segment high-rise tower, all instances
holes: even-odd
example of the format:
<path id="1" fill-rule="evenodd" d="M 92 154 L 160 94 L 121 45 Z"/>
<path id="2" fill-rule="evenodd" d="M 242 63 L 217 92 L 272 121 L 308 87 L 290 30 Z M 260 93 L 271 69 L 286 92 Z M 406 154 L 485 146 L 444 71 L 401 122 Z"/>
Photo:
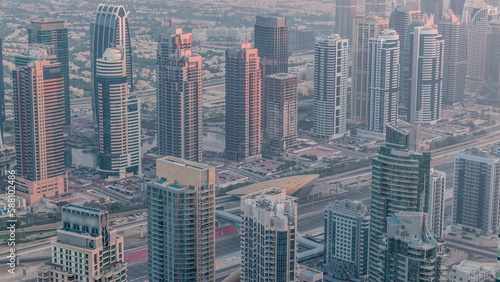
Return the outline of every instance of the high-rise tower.
<path id="1" fill-rule="evenodd" d="M 380 17 L 368 15 L 369 16 L 359 16 L 354 19 L 354 29 L 351 43 L 352 47 L 352 69 L 350 109 L 351 119 L 364 122 L 365 124 L 368 122 L 368 118 L 370 105 L 370 91 L 371 75 L 372 73 L 370 69 L 371 57 L 370 46 L 369 42 L 370 38 L 377 37 L 381 31 L 387 29 L 389 24 L 388 20 Z"/>
<path id="2" fill-rule="evenodd" d="M 149 258 L 148 263 L 149 281 L 215 281 L 215 168 L 210 166 L 173 157 L 165 157 L 157 160 L 157 179 L 147 185 L 148 225 L 148 240 Z"/>
<path id="3" fill-rule="evenodd" d="M 500 61 L 495 59 L 491 59 L 486 61 L 485 80 L 485 86 L 483 95 L 490 105 L 494 104 L 498 106 L 500 105 Z M 500 41 L 500 20 L 496 20 L 494 21 L 490 21 L 487 37 L 487 54 L 489 58 L 500 58 L 500 48 L 498 48 Z"/>
<path id="4" fill-rule="evenodd" d="M 13 70 L 13 93 L 16 146 L 17 178 L 16 190 L 19 195 L 27 200 L 30 205 L 42 201 L 42 197 L 49 197 L 68 192 L 68 180 L 64 162 L 64 126 L 65 122 L 64 95 L 64 77 L 62 71 L 61 63 L 55 62 L 56 56 L 50 57 L 46 50 L 40 49 L 30 49 L 25 55 L 16 57 L 16 61 L 25 63 L 18 66 Z"/>
<path id="5" fill-rule="evenodd" d="M 466 71 L 467 57 L 466 48 L 463 47 L 467 45 L 466 21 L 458 18 L 450 9 L 443 14 L 443 20 L 439 22 L 438 26 L 439 32 L 443 37 L 445 43 L 444 58 L 443 91 L 443 103 L 448 104 L 452 104 L 461 101 L 464 96 Z"/>
<path id="6" fill-rule="evenodd" d="M 297 120 L 298 100 L 297 85 L 298 79 L 295 75 L 283 73 L 266 76 L 265 103 L 266 107 L 264 112 L 266 116 L 264 128 L 264 134 L 266 149 L 270 154 L 277 155 L 282 155 L 289 149 L 294 148 L 297 144 Z"/>
<path id="7" fill-rule="evenodd" d="M 288 27 L 285 18 L 274 16 L 257 16 L 254 33 L 254 48 L 258 49 L 264 73 L 264 75 L 270 75 L 278 73 L 288 73 Z"/>
<path id="8" fill-rule="evenodd" d="M 280 188 L 268 188 L 268 189 L 248 195 L 241 198 L 241 217 L 242 221 L 241 228 L 241 251 L 242 257 L 241 280 L 250 282 L 265 281 L 281 281 L 285 282 L 296 281 L 295 276 L 295 270 L 297 266 L 298 243 L 297 220 L 297 207 L 296 198 L 287 196 L 285 190 Z"/>
<path id="9" fill-rule="evenodd" d="M 97 9 L 95 22 L 91 24 L 91 49 L 93 84 L 93 100 L 94 122 L 96 126 L 98 124 L 97 107 L 96 63 L 97 59 L 102 58 L 104 52 L 107 48 L 120 46 L 124 50 L 123 55 L 126 62 L 126 72 L 127 82 L 130 86 L 130 90 L 133 91 L 134 87 L 132 69 L 132 58 L 131 41 L 128 22 L 128 18 L 129 12 L 126 11 L 124 7 L 120 5 L 104 4 L 100 4 Z"/>
<path id="10" fill-rule="evenodd" d="M 487 35 L 489 22 L 498 18 L 499 13 L 497 7 L 489 6 L 481 0 L 479 1 L 467 0 L 465 4 L 462 16 L 467 21 L 467 36 L 468 40 L 467 51 L 467 65 L 466 78 L 465 93 L 471 95 L 481 94 L 484 90 L 484 83 L 487 57 Z"/>
<path id="11" fill-rule="evenodd" d="M 399 88 L 400 76 L 400 48 L 399 35 L 393 30 L 384 30 L 378 36 L 370 39 L 370 72 L 371 76 L 369 90 L 370 95 L 369 100 L 368 130 L 382 133 L 385 132 L 386 124 L 396 122 L 398 117 L 398 105 L 400 86 Z"/>
<path id="12" fill-rule="evenodd" d="M 0 146 L 3 146 L 4 123 L 5 121 L 5 101 L 4 103 L 5 95 L 3 67 L 3 38 L 0 38 Z"/>
<path id="13" fill-rule="evenodd" d="M 263 96 L 262 81 L 262 74 L 260 68 L 260 59 L 258 50 L 251 47 L 251 43 L 245 43 L 235 48 L 226 50 L 226 142 L 225 155 L 226 159 L 234 161 L 244 161 L 260 157 L 262 145 L 262 100 Z"/>
<path id="14" fill-rule="evenodd" d="M 94 282 L 98 281 L 121 282 L 127 281 L 127 264 L 125 263 L 124 242 L 124 238 L 117 236 L 117 230 L 110 228 L 109 225 L 108 212 L 92 208 L 73 205 L 67 205 L 61 208 L 62 228 L 57 230 L 57 239 L 51 243 L 52 254 L 51 261 L 38 269 L 38 282 L 65 281 L 83 281 Z"/>
<path id="15" fill-rule="evenodd" d="M 202 131 L 202 94 L 203 90 L 202 71 L 202 57 L 192 53 L 193 36 L 189 33 L 183 33 L 181 29 L 169 28 L 166 35 L 161 36 L 158 48 L 157 77 L 157 104 L 158 150 L 159 154 L 173 156 L 201 163 L 203 150 Z"/>
<path id="16" fill-rule="evenodd" d="M 419 138 L 420 128 L 412 126 L 400 121 L 396 124 L 386 126 L 386 140 L 378 152 L 373 158 L 372 171 L 372 191 L 370 221 L 369 268 L 369 281 L 393 281 L 387 278 L 388 270 L 387 247 L 384 240 L 387 229 L 387 218 L 401 211 L 427 211 L 430 181 L 430 167 L 431 157 L 430 152 L 419 150 Z"/>
<path id="17" fill-rule="evenodd" d="M 341 137 L 346 134 L 347 104 L 347 93 L 349 73 L 348 66 L 348 40 L 342 38 L 336 34 L 331 36 L 320 38 L 316 43 L 315 49 L 314 78 L 314 94 L 313 117 L 313 123 L 312 134 L 320 138 L 333 139 Z"/>
<path id="18" fill-rule="evenodd" d="M 65 124 L 67 125 L 71 124 L 70 92 L 69 71 L 69 57 L 68 34 L 68 30 L 63 20 L 38 20 L 40 21 L 33 20 L 28 30 L 28 44 L 42 44 L 50 46 L 52 51 L 52 54 L 56 56 L 57 62 L 61 63 L 61 71 L 64 82 L 64 95 L 65 117 Z"/>
<path id="19" fill-rule="evenodd" d="M 98 124 L 97 125 L 99 141 L 98 160 L 98 169 L 103 176 L 110 178 L 123 178 L 141 174 L 141 148 L 140 111 L 138 99 L 131 93 L 127 78 L 126 57 L 122 48 L 107 48 L 103 54 L 102 58 L 97 59 L 96 64 L 96 95 Z"/>
<path id="20" fill-rule="evenodd" d="M 386 1 L 384 0 L 364 0 L 366 1 L 365 8 L 365 13 L 382 17 L 386 17 Z"/>
<path id="21" fill-rule="evenodd" d="M 442 90 L 444 62 L 444 41 L 442 36 L 435 27 L 428 25 L 414 27 L 410 26 L 410 32 L 413 28 L 410 41 L 412 43 L 410 52 L 411 54 L 411 89 L 408 113 L 408 119 L 410 123 L 435 123 L 441 118 L 442 104 Z"/>
<path id="22" fill-rule="evenodd" d="M 341 38 L 352 40 L 354 18 L 355 19 L 358 6 L 357 4 L 357 0 L 337 0 L 335 8 L 335 32 L 339 34 Z"/>

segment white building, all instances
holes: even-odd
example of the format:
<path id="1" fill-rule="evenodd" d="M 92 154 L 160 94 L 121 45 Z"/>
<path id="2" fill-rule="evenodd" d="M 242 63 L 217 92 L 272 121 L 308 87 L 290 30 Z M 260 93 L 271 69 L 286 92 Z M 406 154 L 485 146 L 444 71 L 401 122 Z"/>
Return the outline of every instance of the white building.
<path id="1" fill-rule="evenodd" d="M 368 130 L 382 133 L 385 132 L 385 125 L 396 121 L 398 117 L 398 113 L 400 72 L 400 45 L 399 36 L 395 30 L 384 30 L 375 38 L 370 38 L 371 72 L 372 77 L 369 89 L 370 92 L 368 122 Z"/>
<path id="2" fill-rule="evenodd" d="M 242 221 L 241 230 L 241 280 L 250 282 L 265 281 L 295 281 L 296 277 L 297 257 L 298 250 L 297 213 L 297 207 L 296 198 L 287 196 L 285 190 L 280 188 L 270 188 L 245 196 L 241 198 L 241 217 Z"/>
<path id="3" fill-rule="evenodd" d="M 465 260 L 456 265 L 452 266 L 452 270 L 449 273 L 449 278 L 451 282 L 462 282 L 466 281 L 470 282 L 474 282 L 493 281 L 493 276 L 491 272 L 485 269 L 481 263 L 476 262 L 472 261 Z"/>
<path id="4" fill-rule="evenodd" d="M 354 201 L 342 200 L 328 205 L 325 209 L 324 217 L 325 221 L 324 231 L 325 257 L 325 267 L 331 276 L 340 280 L 346 280 L 352 278 L 361 278 L 367 275 L 369 231 L 369 215 L 368 208 L 359 201 Z"/>
<path id="5" fill-rule="evenodd" d="M 446 173 L 444 172 L 433 169 L 431 169 L 429 191 L 429 205 L 428 209 L 429 217 L 429 227 L 432 234 L 440 238 L 444 237 L 443 236 L 443 232 L 445 227 L 444 214 L 444 209 L 445 205 L 444 202 L 445 198 L 446 178 Z"/>
<path id="6" fill-rule="evenodd" d="M 349 44 L 347 39 L 343 39 L 337 34 L 321 38 L 316 42 L 315 49 L 314 84 L 313 126 L 312 130 L 312 134 L 319 138 L 334 139 L 344 136 L 347 131 L 346 127 L 347 109 L 347 96 L 349 73 L 348 65 L 349 57 Z"/>

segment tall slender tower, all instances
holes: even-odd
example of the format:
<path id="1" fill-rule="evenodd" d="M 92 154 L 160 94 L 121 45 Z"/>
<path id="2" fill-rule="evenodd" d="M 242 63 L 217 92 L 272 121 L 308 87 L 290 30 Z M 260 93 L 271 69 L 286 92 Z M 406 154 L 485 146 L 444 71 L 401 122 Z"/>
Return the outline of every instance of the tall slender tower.
<path id="1" fill-rule="evenodd" d="M 270 75 L 278 73 L 288 73 L 288 27 L 285 18 L 278 17 L 274 15 L 270 16 L 257 16 L 254 33 L 254 48 L 258 49 L 264 73 L 264 75 Z"/>
<path id="2" fill-rule="evenodd" d="M 445 199 L 446 177 L 446 173 L 441 171 L 436 170 L 432 168 L 431 170 L 429 203 L 429 207 L 428 211 L 429 215 L 429 228 L 432 234 L 440 238 L 443 238 L 445 226 L 445 219 L 444 215 L 445 209 Z"/>
<path id="3" fill-rule="evenodd" d="M 370 72 L 371 76 L 369 90 L 370 96 L 369 101 L 368 130 L 382 133 L 385 132 L 386 124 L 396 122 L 398 117 L 398 105 L 400 86 L 399 88 L 400 76 L 400 46 L 399 35 L 393 30 L 384 30 L 375 38 L 370 38 L 370 54 L 371 52 Z"/>
<path id="4" fill-rule="evenodd" d="M 386 17 L 386 1 L 384 0 L 366 0 L 365 9 L 365 13 L 382 17 Z"/>
<path id="5" fill-rule="evenodd" d="M 467 35 L 468 39 L 467 52 L 467 67 L 465 93 L 472 95 L 482 94 L 484 87 L 484 82 L 487 57 L 487 39 L 488 25 L 489 21 L 496 20 L 499 14 L 497 7 L 489 6 L 481 0 L 477 1 L 472 0 L 468 0 L 465 4 L 462 16 L 467 22 Z"/>
<path id="6" fill-rule="evenodd" d="M 430 168 L 431 157 L 430 152 L 419 150 L 419 137 L 420 129 L 400 121 L 396 124 L 386 126 L 386 140 L 378 152 L 373 158 L 372 171 L 372 191 L 370 221 L 369 268 L 369 281 L 393 281 L 387 277 L 388 272 L 388 257 L 386 241 L 384 240 L 387 229 L 387 217 L 392 216 L 399 211 L 428 211 Z"/>
<path id="7" fill-rule="evenodd" d="M 352 77 L 350 109 L 351 119 L 364 122 L 365 124 L 368 122 L 368 118 L 370 103 L 370 91 L 371 71 L 370 69 L 371 57 L 369 41 L 371 37 L 377 37 L 381 31 L 387 29 L 389 24 L 388 20 L 380 17 L 368 15 L 369 16 L 359 16 L 354 19 L 354 29 L 351 43 L 352 47 Z"/>
<path id="8" fill-rule="evenodd" d="M 91 24 L 91 52 L 92 60 L 93 90 L 93 100 L 94 124 L 98 125 L 97 108 L 96 60 L 102 58 L 104 52 L 107 48 L 121 46 L 124 50 L 124 58 L 126 62 L 126 68 L 127 82 L 130 86 L 130 90 L 133 91 L 134 87 L 132 69 L 132 56 L 131 41 L 128 22 L 128 17 L 129 13 L 125 10 L 124 6 L 108 4 L 100 4 L 97 9 L 95 22 Z"/>
<path id="9" fill-rule="evenodd" d="M 346 127 L 347 111 L 347 93 L 349 72 L 348 69 L 348 39 L 342 39 L 339 35 L 335 34 L 330 36 L 321 38 L 316 42 L 315 50 L 314 87 L 313 123 L 312 134 L 320 138 L 333 139 L 341 137 L 345 135 L 347 131 Z"/>
<path id="10" fill-rule="evenodd" d="M 241 280 L 250 282 L 265 281 L 280 281 L 287 282 L 296 281 L 295 276 L 295 272 L 297 265 L 298 244 L 297 219 L 297 207 L 296 198 L 287 196 L 284 189 L 274 187 L 242 197 L 241 202 L 242 221 L 241 232 L 241 251 L 242 257 Z"/>
<path id="11" fill-rule="evenodd" d="M 449 1 L 451 0 L 420 0 L 420 7 L 422 14 L 433 15 L 436 22 L 441 21 L 445 11 L 447 11 L 450 7 L 450 5 Z"/>
<path id="12" fill-rule="evenodd" d="M 17 66 L 13 71 L 13 92 L 15 127 L 17 172 L 18 176 L 16 188 L 18 194 L 30 204 L 41 202 L 43 197 L 49 197 L 68 192 L 68 180 L 64 164 L 64 126 L 65 122 L 64 109 L 64 78 L 62 71 L 61 63 L 55 62 L 56 56 L 50 57 L 45 49 L 30 49 L 23 57 L 25 64 Z"/>
<path id="13" fill-rule="evenodd" d="M 448 104 L 452 104 L 461 101 L 464 96 L 466 71 L 467 57 L 466 48 L 464 48 L 467 44 L 466 21 L 458 18 L 450 9 L 444 13 L 442 22 L 441 20 L 438 25 L 439 33 L 442 34 L 445 42 L 444 59 L 443 90 L 443 103 Z"/>
<path id="14" fill-rule="evenodd" d="M 3 147 L 4 121 L 5 123 L 5 104 L 4 100 L 5 96 L 4 79 L 3 58 L 3 38 L 0 38 L 0 147 Z"/>
<path id="15" fill-rule="evenodd" d="M 486 61 L 485 81 L 484 98 L 488 101 L 490 105 L 493 104 L 500 105 L 500 61 L 495 59 L 491 59 Z M 487 38 L 487 53 L 489 58 L 500 58 L 500 48 L 498 48 L 500 41 L 500 20 L 496 20 L 490 22 Z"/>
<path id="16" fill-rule="evenodd" d="M 235 48 L 226 50 L 226 142 L 225 155 L 226 159 L 233 161 L 246 161 L 256 158 L 260 158 L 262 145 L 262 100 L 263 96 L 262 81 L 262 74 L 260 68 L 260 59 L 258 50 L 251 47 L 251 43 L 245 43 Z"/>
<path id="17" fill-rule="evenodd" d="M 98 158 L 98 169 L 103 176 L 110 178 L 123 178 L 141 174 L 141 149 L 140 138 L 141 134 L 140 125 L 140 111 L 138 99 L 130 92 L 130 87 L 127 81 L 126 65 L 126 61 L 123 48 L 109 48 L 105 50 L 102 58 L 97 59 L 96 64 L 96 88 L 99 145 Z"/>
<path id="18" fill-rule="evenodd" d="M 166 34 L 160 38 L 158 49 L 157 76 L 157 102 L 158 150 L 159 154 L 173 156 L 201 163 L 203 150 L 202 131 L 202 94 L 203 90 L 202 71 L 202 57 L 192 53 L 193 36 L 189 33 L 182 33 L 182 29 L 174 29 L 170 28 Z"/>
<path id="19" fill-rule="evenodd" d="M 65 117 L 65 124 L 67 125 L 71 124 L 70 92 L 69 71 L 69 56 L 68 35 L 68 31 L 64 20 L 41 20 L 37 21 L 31 21 L 31 25 L 28 29 L 28 44 L 42 44 L 50 46 L 53 54 L 57 57 L 57 62 L 61 63 L 61 71 L 64 81 L 64 95 Z"/>
<path id="20" fill-rule="evenodd" d="M 61 208 L 62 228 L 57 230 L 57 239 L 51 243 L 52 254 L 51 261 L 38 269 L 38 282 L 63 281 L 103 281 L 116 282 L 127 281 L 127 263 L 125 262 L 124 243 L 124 238 L 117 236 L 117 230 L 109 228 L 108 212 L 92 208 L 74 205 L 69 204 Z"/>
<path id="21" fill-rule="evenodd" d="M 355 19 L 358 6 L 357 4 L 357 0 L 336 0 L 335 17 L 335 32 L 339 34 L 343 39 L 347 39 L 352 40 L 354 18 Z"/>
<path id="22" fill-rule="evenodd" d="M 266 109 L 265 107 L 266 122 L 264 126 L 264 134 L 266 149 L 270 154 L 277 155 L 283 155 L 287 150 L 297 146 L 297 120 L 298 100 L 297 85 L 298 79 L 295 75 L 283 73 L 271 75 L 266 77 L 265 101 Z"/>
<path id="23" fill-rule="evenodd" d="M 410 51 L 412 60 L 411 65 L 411 88 L 409 108 L 409 119 L 410 123 L 435 123 L 441 118 L 442 98 L 443 71 L 444 67 L 444 41 L 442 36 L 435 27 L 428 25 L 414 27 L 411 37 L 412 46 Z"/>
<path id="24" fill-rule="evenodd" d="M 148 263 L 149 281 L 215 281 L 215 168 L 210 166 L 173 157 L 165 157 L 157 160 L 157 180 L 147 185 L 148 225 L 148 243 L 149 255 Z"/>

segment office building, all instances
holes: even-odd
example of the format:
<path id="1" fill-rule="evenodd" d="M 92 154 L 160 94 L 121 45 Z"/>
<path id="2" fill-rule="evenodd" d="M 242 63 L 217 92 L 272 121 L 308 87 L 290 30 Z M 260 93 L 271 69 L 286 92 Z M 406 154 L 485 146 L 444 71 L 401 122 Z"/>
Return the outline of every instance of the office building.
<path id="1" fill-rule="evenodd" d="M 444 41 L 442 36 L 435 27 L 428 25 L 424 26 L 417 26 L 413 28 L 410 41 L 412 44 L 410 51 L 412 60 L 410 68 L 411 72 L 411 88 L 409 106 L 409 114 L 408 119 L 410 123 L 415 123 L 430 124 L 435 123 L 441 118 L 442 104 L 442 93 L 444 60 Z"/>
<path id="2" fill-rule="evenodd" d="M 302 51 L 313 50 L 315 42 L 315 31 L 311 29 L 297 28 L 293 28 L 288 30 L 288 51 L 291 52 Z"/>
<path id="3" fill-rule="evenodd" d="M 395 7 L 392 12 L 390 18 L 390 28 L 395 30 L 399 36 L 401 50 L 400 53 L 400 96 L 399 101 L 401 114 L 406 115 L 408 114 L 408 110 L 411 90 L 411 57 L 410 52 L 411 48 L 409 28 L 410 24 L 420 22 L 422 17 L 421 12 L 415 2 L 409 1 L 405 5 L 403 3 Z"/>
<path id="4" fill-rule="evenodd" d="M 427 211 L 430 183 L 430 166 L 431 156 L 429 151 L 420 151 L 420 127 L 411 125 L 399 120 L 396 124 L 387 125 L 385 142 L 374 156 L 372 162 L 372 191 L 370 217 L 369 271 L 370 281 L 384 281 L 387 277 L 387 250 L 383 243 L 387 229 L 387 218 L 401 211 Z"/>
<path id="5" fill-rule="evenodd" d="M 462 16 L 467 23 L 467 36 L 468 40 L 467 51 L 467 61 L 466 80 L 465 93 L 474 96 L 481 94 L 484 90 L 484 83 L 486 67 L 486 63 L 489 57 L 487 53 L 487 43 L 488 23 L 493 20 L 497 20 L 499 13 L 497 8 L 492 6 L 488 6 L 484 1 L 466 1 Z"/>
<path id="6" fill-rule="evenodd" d="M 489 235 L 497 232 L 498 224 L 498 215 L 499 197 L 498 193 L 500 177 L 500 167 L 499 158 L 485 151 L 476 148 L 472 148 L 463 153 L 455 153 L 454 171 L 452 221 L 452 227 L 459 230 Z"/>
<path id="7" fill-rule="evenodd" d="M 225 158 L 232 161 L 246 161 L 260 158 L 262 145 L 262 101 L 263 97 L 262 78 L 262 74 L 260 68 L 260 59 L 258 50 L 251 47 L 251 43 L 245 43 L 235 48 L 226 50 L 226 137 Z"/>
<path id="8" fill-rule="evenodd" d="M 288 26 L 285 18 L 274 16 L 257 16 L 254 32 L 254 48 L 258 49 L 264 74 L 264 76 L 279 73 L 288 73 Z"/>
<path id="9" fill-rule="evenodd" d="M 453 12 L 454 14 L 458 16 L 462 16 L 463 11 L 466 0 L 450 0 L 450 8 Z"/>
<path id="10" fill-rule="evenodd" d="M 323 282 L 323 272 L 312 268 L 300 265 L 299 265 L 296 270 L 297 274 L 297 282 Z"/>
<path id="11" fill-rule="evenodd" d="M 422 14 L 433 15 L 436 23 L 442 20 L 443 15 L 445 11 L 449 10 L 449 1 L 451 0 L 420 0 L 420 9 L 422 13 Z"/>
<path id="12" fill-rule="evenodd" d="M 467 59 L 467 52 L 465 46 L 467 46 L 467 38 L 466 21 L 457 17 L 450 9 L 444 13 L 443 18 L 438 24 L 438 29 L 444 40 L 444 62 L 443 85 L 443 104 L 451 104 L 462 101 L 464 97 L 466 71 Z"/>
<path id="13" fill-rule="evenodd" d="M 297 229 L 297 207 L 296 198 L 287 196 L 285 190 L 280 188 L 270 188 L 245 196 L 241 197 L 241 234 L 241 280 L 250 282 L 265 281 L 285 281 L 283 282 L 295 281 L 296 275 L 298 244 L 299 235 Z"/>
<path id="14" fill-rule="evenodd" d="M 32 20 L 29 28 L 28 29 L 28 44 L 41 44 L 50 46 L 52 50 L 52 54 L 56 56 L 57 62 L 61 63 L 61 71 L 64 83 L 64 95 L 65 117 L 65 124 L 67 125 L 71 124 L 70 92 L 69 69 L 69 57 L 68 34 L 68 29 L 65 25 L 65 20 L 51 20 L 45 19 L 43 20 Z"/>
<path id="15" fill-rule="evenodd" d="M 430 189 L 428 209 L 428 217 L 429 221 L 428 226 L 432 234 L 439 238 L 443 238 L 444 234 L 445 224 L 445 219 L 444 215 L 445 207 L 445 199 L 446 177 L 446 173 L 435 169 L 431 169 L 430 180 Z"/>
<path id="16" fill-rule="evenodd" d="M 109 217 L 108 212 L 92 208 L 74 205 L 69 204 L 61 208 L 62 228 L 57 230 L 57 239 L 51 243 L 51 261 L 38 269 L 38 282 L 66 281 L 75 281 L 96 282 L 103 281 L 116 282 L 127 281 L 127 266 L 124 255 L 124 238 L 117 236 L 117 230 L 113 229 L 109 227 Z"/>
<path id="17" fill-rule="evenodd" d="M 359 16 L 354 19 L 354 27 L 351 44 L 352 48 L 352 67 L 351 92 L 350 107 L 351 119 L 364 122 L 365 124 L 368 122 L 368 118 L 370 105 L 370 91 L 371 75 L 372 73 L 370 67 L 372 56 L 371 58 L 370 45 L 370 38 L 377 37 L 381 31 L 388 28 L 388 20 L 380 17 L 368 15 L 369 16 Z"/>
<path id="18" fill-rule="evenodd" d="M 347 114 L 347 94 L 349 74 L 348 66 L 349 62 L 349 44 L 347 39 L 342 39 L 339 35 L 335 34 L 330 36 L 320 38 L 316 43 L 315 50 L 314 75 L 313 121 L 312 135 L 320 138 L 333 139 L 344 136 L 347 132 L 346 124 Z"/>
<path id="19" fill-rule="evenodd" d="M 358 10 L 357 0 L 336 0 L 335 3 L 335 27 L 334 29 L 335 33 L 339 34 L 341 38 L 351 40 L 353 32 L 353 24 L 356 16 L 357 8 Z"/>
<path id="20" fill-rule="evenodd" d="M 13 93 L 17 166 L 16 173 L 16 190 L 18 195 L 26 199 L 28 204 L 40 203 L 44 197 L 50 197 L 68 192 L 68 180 L 64 162 L 64 127 L 65 123 L 64 108 L 64 77 L 62 71 L 61 63 L 55 62 L 55 56 L 49 56 L 46 49 L 37 48 L 28 50 L 23 56 L 16 56 L 16 63 L 23 62 L 23 64 L 18 64 L 13 71 Z"/>
<path id="21" fill-rule="evenodd" d="M 341 200 L 330 204 L 325 209 L 324 246 L 325 244 L 325 267 L 328 273 L 334 278 L 342 281 L 352 279 L 365 279 L 367 275 L 368 265 L 369 220 L 370 222 L 369 212 L 367 206 L 358 201 Z"/>
<path id="22" fill-rule="evenodd" d="M 4 103 L 5 96 L 4 79 L 3 58 L 3 38 L 0 38 L 0 146 L 2 149 L 4 145 L 3 140 L 4 129 L 5 115 L 5 101 Z"/>
<path id="23" fill-rule="evenodd" d="M 202 108 L 203 79 L 202 74 L 203 61 L 201 56 L 192 53 L 193 36 L 189 33 L 183 33 L 181 29 L 169 28 L 166 35 L 161 37 L 158 48 L 157 77 L 157 116 L 158 138 L 158 154 L 163 155 L 173 156 L 201 163 L 203 151 L 202 126 L 203 121 Z"/>
<path id="24" fill-rule="evenodd" d="M 484 268 L 483 264 L 474 261 L 464 260 L 459 263 L 460 264 L 453 265 L 451 270 L 449 274 L 449 282 L 458 282 L 467 281 L 476 282 L 495 281 L 493 276 L 491 272 Z"/>
<path id="25" fill-rule="evenodd" d="M 126 65 L 127 62 L 123 48 L 109 48 L 105 50 L 102 58 L 97 59 L 96 64 L 96 74 L 95 78 L 96 86 L 97 115 L 98 119 L 97 128 L 99 141 L 98 152 L 98 171 L 106 178 L 111 179 L 124 178 L 142 174 L 141 165 L 141 140 L 140 117 L 140 110 L 138 98 L 130 92 L 130 87 L 127 80 Z"/>
<path id="26" fill-rule="evenodd" d="M 265 109 L 264 113 L 266 116 L 264 128 L 265 150 L 272 155 L 282 155 L 288 150 L 297 146 L 297 132 L 298 96 L 297 87 L 298 79 L 295 75 L 284 73 L 269 75 L 266 78 L 265 101 Z"/>
<path id="27" fill-rule="evenodd" d="M 368 130 L 383 133 L 385 132 L 385 124 L 396 122 L 398 117 L 398 107 L 400 88 L 400 46 L 399 35 L 393 30 L 383 30 L 381 34 L 369 40 L 369 49 L 371 62 L 369 64 L 370 68 L 369 75 L 372 78 L 368 81 L 369 85 L 367 90 L 369 91 L 368 118 Z"/>
<path id="28" fill-rule="evenodd" d="M 500 61 L 495 59 L 491 59 L 486 61 L 485 79 L 484 97 L 487 102 L 486 104 L 500 106 Z M 490 21 L 489 26 L 487 37 L 487 54 L 489 58 L 500 58 L 500 48 L 498 48 L 500 41 L 500 20 L 496 20 L 494 21 Z"/>
<path id="29" fill-rule="evenodd" d="M 96 63 L 97 59 L 102 58 L 105 50 L 111 47 L 120 47 L 124 49 L 124 56 L 126 68 L 127 82 L 130 88 L 130 92 L 134 90 L 134 87 L 132 71 L 132 57 L 131 40 L 128 21 L 129 12 L 125 10 L 124 6 L 109 4 L 99 4 L 97 9 L 95 22 L 91 24 L 90 28 L 91 34 L 91 56 L 93 87 L 93 101 L 94 123 L 97 127 L 98 122 L 97 111 L 97 100 Z"/>
<path id="30" fill-rule="evenodd" d="M 174 157 L 164 157 L 156 160 L 157 176 L 155 181 L 147 185 L 148 233 L 148 265 L 149 281 L 215 281 L 215 186 L 216 176 L 214 167 Z"/>
<path id="31" fill-rule="evenodd" d="M 386 16 L 386 9 L 387 9 L 385 0 L 364 0 L 366 1 L 365 6 L 365 14 L 369 14 L 384 17 Z"/>
<path id="32" fill-rule="evenodd" d="M 386 277 L 384 281 L 404 282 L 411 281 L 443 281 L 440 279 L 446 279 L 441 266 L 444 264 L 445 254 L 441 251 L 442 241 L 438 241 L 433 235 L 428 228 L 428 219 L 426 213 L 418 212 L 399 212 L 387 218 L 387 260 Z"/>

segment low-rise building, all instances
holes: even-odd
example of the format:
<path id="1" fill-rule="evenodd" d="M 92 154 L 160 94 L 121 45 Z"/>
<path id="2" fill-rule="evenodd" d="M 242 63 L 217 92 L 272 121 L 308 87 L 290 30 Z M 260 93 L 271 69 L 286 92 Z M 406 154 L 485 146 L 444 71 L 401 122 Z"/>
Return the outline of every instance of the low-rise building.
<path id="1" fill-rule="evenodd" d="M 459 263 L 458 265 L 454 265 L 451 270 L 449 274 L 449 278 L 451 282 L 464 282 L 462 281 L 474 282 L 493 281 L 493 274 L 489 271 L 480 263 L 472 261 L 464 260 Z"/>

